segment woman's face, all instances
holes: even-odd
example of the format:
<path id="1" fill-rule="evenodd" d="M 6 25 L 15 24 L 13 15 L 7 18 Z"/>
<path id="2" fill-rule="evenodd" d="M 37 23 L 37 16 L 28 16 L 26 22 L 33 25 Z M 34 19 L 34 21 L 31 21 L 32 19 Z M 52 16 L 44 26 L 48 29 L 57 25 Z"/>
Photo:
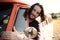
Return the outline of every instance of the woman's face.
<path id="1" fill-rule="evenodd" d="M 41 9 L 37 4 L 33 9 L 30 15 L 30 19 L 32 19 L 32 20 L 36 18 L 40 15 Z"/>

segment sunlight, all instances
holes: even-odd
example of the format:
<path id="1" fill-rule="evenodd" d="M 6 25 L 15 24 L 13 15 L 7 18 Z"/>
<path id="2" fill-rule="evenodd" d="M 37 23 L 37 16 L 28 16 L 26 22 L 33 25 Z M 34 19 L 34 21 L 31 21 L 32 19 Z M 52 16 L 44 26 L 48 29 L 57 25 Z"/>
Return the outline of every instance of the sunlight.
<path id="1" fill-rule="evenodd" d="M 46 13 L 56 13 L 60 12 L 60 0 L 32 0 L 34 1 L 30 0 L 21 0 L 21 2 L 23 2 L 27 4 L 31 5 L 35 3 L 39 3 L 42 4 Z"/>

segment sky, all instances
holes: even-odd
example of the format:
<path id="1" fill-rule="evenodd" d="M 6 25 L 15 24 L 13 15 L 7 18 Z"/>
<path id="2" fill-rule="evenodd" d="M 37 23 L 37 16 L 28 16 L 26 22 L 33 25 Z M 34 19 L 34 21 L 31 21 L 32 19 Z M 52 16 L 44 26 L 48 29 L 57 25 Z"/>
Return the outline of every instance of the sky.
<path id="1" fill-rule="evenodd" d="M 60 0 L 20 0 L 23 2 L 30 5 L 37 3 L 39 3 L 43 5 L 44 9 L 45 12 L 48 13 L 59 13 L 60 11 Z"/>

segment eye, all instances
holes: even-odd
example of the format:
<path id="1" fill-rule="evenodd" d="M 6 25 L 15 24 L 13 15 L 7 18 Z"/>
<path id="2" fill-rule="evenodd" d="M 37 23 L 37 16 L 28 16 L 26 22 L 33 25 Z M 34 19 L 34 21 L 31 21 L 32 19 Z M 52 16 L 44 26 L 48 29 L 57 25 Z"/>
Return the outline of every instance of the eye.
<path id="1" fill-rule="evenodd" d="M 41 13 L 37 12 L 38 15 Z"/>
<path id="2" fill-rule="evenodd" d="M 35 13 L 35 11 L 37 10 L 33 9 Z"/>

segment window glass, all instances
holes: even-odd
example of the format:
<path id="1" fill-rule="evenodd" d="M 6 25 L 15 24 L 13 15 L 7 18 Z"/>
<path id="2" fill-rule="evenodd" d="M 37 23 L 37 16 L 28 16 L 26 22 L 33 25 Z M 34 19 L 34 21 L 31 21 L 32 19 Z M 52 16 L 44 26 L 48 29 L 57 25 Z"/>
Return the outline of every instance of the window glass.
<path id="1" fill-rule="evenodd" d="M 0 3 L 0 32 L 3 31 L 5 31 L 7 26 L 10 15 L 12 11 L 13 5 L 10 3 Z"/>
<path id="2" fill-rule="evenodd" d="M 19 9 L 16 19 L 15 23 L 15 27 L 17 31 L 22 32 L 25 30 L 26 24 L 25 20 L 23 16 L 23 15 L 25 11 L 25 9 L 23 8 L 19 8 Z"/>

